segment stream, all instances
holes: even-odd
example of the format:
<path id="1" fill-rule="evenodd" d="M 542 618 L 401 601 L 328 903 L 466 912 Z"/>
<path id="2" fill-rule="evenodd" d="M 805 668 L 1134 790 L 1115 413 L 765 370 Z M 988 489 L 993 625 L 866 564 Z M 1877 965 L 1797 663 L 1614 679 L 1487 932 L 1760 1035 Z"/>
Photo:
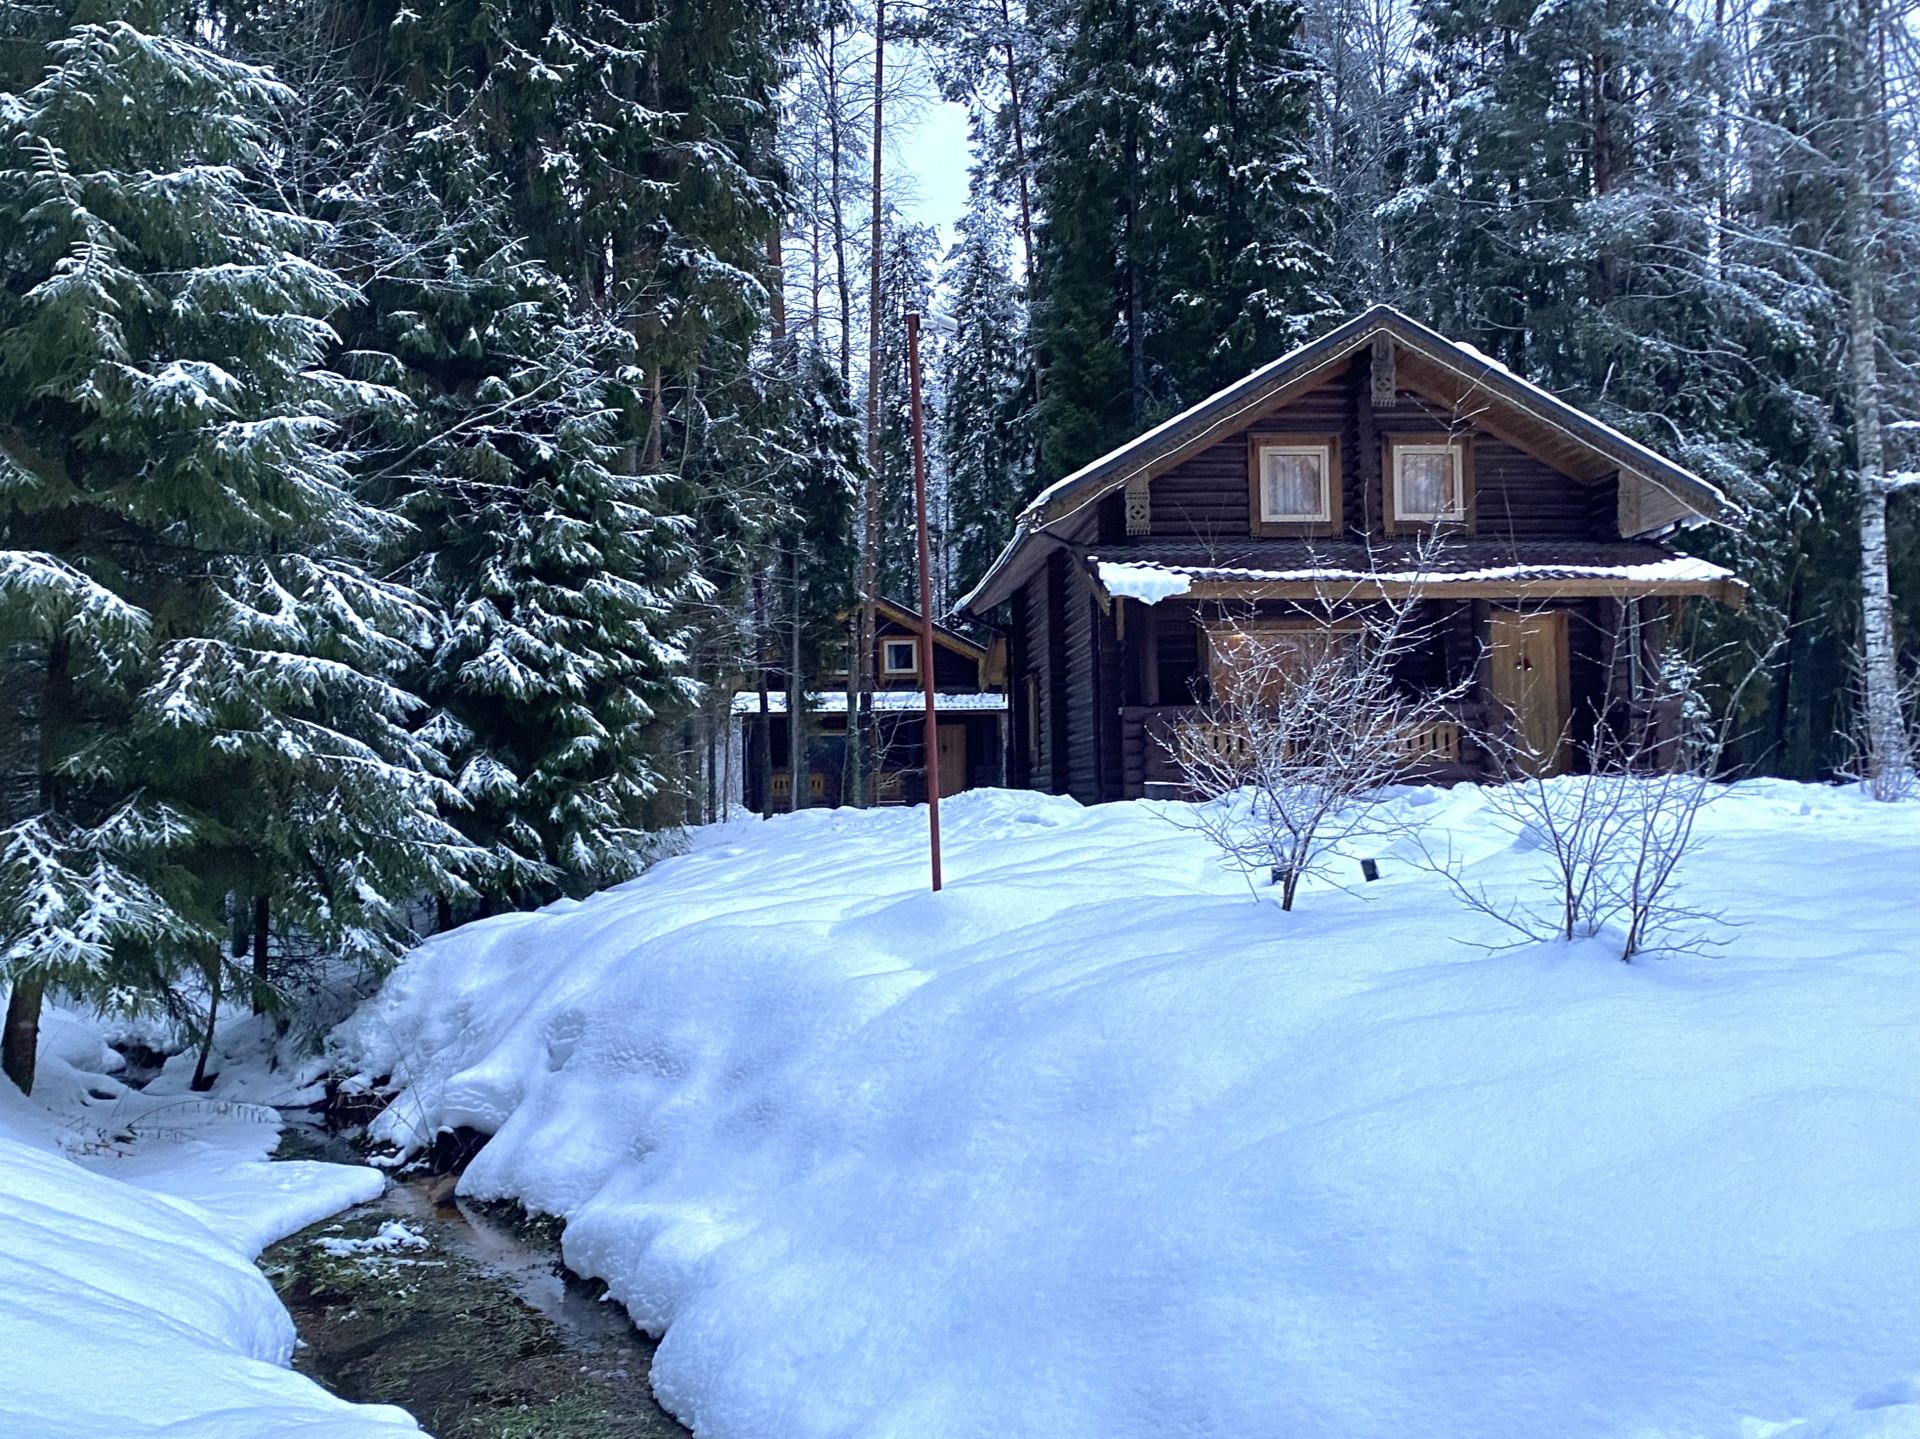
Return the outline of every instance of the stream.
<path id="1" fill-rule="evenodd" d="M 560 1260 L 559 1221 L 509 1205 L 481 1205 L 449 1197 L 446 1176 L 391 1177 L 383 1197 L 326 1219 L 268 1248 L 259 1261 L 293 1316 L 301 1341 L 293 1366 L 344 1399 L 400 1405 L 438 1439 L 685 1439 L 689 1433 L 654 1402 L 649 1377 L 655 1343 L 633 1326 L 620 1306 L 603 1300 L 604 1286 L 569 1273 Z M 363 1164 L 365 1158 L 346 1137 L 321 1129 L 306 1111 L 289 1111 L 278 1156 Z"/>

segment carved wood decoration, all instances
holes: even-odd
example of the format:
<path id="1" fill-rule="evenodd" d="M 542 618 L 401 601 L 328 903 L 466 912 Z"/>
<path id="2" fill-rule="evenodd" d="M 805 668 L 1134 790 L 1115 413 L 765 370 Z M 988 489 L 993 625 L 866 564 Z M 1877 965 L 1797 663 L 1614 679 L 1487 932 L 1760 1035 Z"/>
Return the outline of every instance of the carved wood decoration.
<path id="1" fill-rule="evenodd" d="M 1125 490 L 1125 510 L 1126 532 L 1130 535 L 1150 535 L 1152 527 L 1150 485 L 1148 476 L 1138 475 L 1128 481 Z"/>
<path id="2" fill-rule="evenodd" d="M 1392 338 L 1384 333 L 1373 337 L 1371 353 L 1371 402 L 1374 408 L 1393 408 L 1397 401 L 1396 352 Z"/>

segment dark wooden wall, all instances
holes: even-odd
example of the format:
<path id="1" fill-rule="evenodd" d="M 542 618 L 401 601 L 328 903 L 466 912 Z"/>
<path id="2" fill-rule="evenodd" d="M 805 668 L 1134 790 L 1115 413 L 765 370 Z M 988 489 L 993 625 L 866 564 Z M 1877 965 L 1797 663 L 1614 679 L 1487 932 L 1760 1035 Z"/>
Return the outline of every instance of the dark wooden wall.
<path id="1" fill-rule="evenodd" d="M 937 690 L 942 693 L 974 693 L 980 690 L 978 662 L 971 657 L 955 651 L 937 641 L 934 645 L 934 675 Z M 919 689 L 921 684 L 918 676 L 886 676 L 881 660 L 885 652 L 876 648 L 876 674 L 882 687 L 894 689 Z M 918 639 L 918 632 L 882 617 L 876 623 L 875 640 L 877 647 L 886 639 Z"/>
<path id="2" fill-rule="evenodd" d="M 1374 409 L 1369 399 L 1369 360 L 1361 355 L 1350 369 L 1247 428 L 1260 433 L 1340 436 L 1344 520 L 1349 536 L 1383 536 L 1382 441 L 1386 436 L 1473 428 L 1453 425 L 1450 412 L 1402 389 L 1392 408 Z M 1592 540 L 1617 537 L 1614 481 L 1584 485 L 1488 433 L 1472 432 L 1478 536 L 1488 538 Z M 1156 478 L 1151 485 L 1153 538 L 1230 541 L 1246 539 L 1250 532 L 1247 444 L 1244 432 L 1225 439 Z"/>

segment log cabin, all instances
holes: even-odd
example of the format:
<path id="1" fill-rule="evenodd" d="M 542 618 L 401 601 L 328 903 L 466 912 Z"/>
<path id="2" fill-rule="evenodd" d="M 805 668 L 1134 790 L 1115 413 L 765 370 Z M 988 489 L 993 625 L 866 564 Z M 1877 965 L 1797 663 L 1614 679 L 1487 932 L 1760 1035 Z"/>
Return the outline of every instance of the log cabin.
<path id="1" fill-rule="evenodd" d="M 933 626 L 936 732 L 935 766 L 943 795 L 1006 782 L 1004 732 L 1008 704 L 1004 691 L 1004 644 L 980 644 L 953 628 L 937 623 Z M 873 801 L 884 806 L 926 801 L 925 704 L 917 645 L 922 622 L 916 610 L 881 598 L 876 601 L 875 646 Z M 785 672 L 768 671 L 765 715 L 757 685 L 733 696 L 732 801 L 761 812 L 785 812 L 793 808 L 794 757 Z M 848 703 L 846 670 L 842 668 L 802 677 L 806 709 L 801 726 L 807 807 L 837 807 L 843 799 Z"/>
<path id="2" fill-rule="evenodd" d="M 1540 769 L 1579 769 L 1604 707 L 1663 705 L 1649 674 L 1674 606 L 1696 598 L 1739 606 L 1745 589 L 1732 572 L 1662 544 L 1677 528 L 1736 521 L 1735 509 L 1716 487 L 1475 351 L 1381 305 L 1309 342 L 1051 485 L 1020 516 L 1014 537 L 955 612 L 994 624 L 1007 640 L 1008 782 L 1092 801 L 1177 795 L 1180 778 L 1166 742 L 1179 726 L 1206 722 L 1206 708 L 1247 635 L 1333 625 L 1339 608 L 1391 596 L 1418 599 L 1428 639 L 1399 679 L 1463 694 L 1409 756 L 1409 778 L 1445 782 L 1493 777 L 1495 756 L 1473 743 L 1494 724 L 1545 738 Z"/>

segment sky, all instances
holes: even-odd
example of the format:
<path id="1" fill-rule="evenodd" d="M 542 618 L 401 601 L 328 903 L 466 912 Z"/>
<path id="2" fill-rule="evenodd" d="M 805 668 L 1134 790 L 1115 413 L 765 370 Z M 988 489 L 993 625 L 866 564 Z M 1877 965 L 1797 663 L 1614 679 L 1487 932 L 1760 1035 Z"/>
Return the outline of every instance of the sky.
<path id="1" fill-rule="evenodd" d="M 971 160 L 968 141 L 968 116 L 964 106 L 942 101 L 922 70 L 922 94 L 916 106 L 896 122 L 898 149 L 891 157 L 898 175 L 912 179 L 912 201 L 902 207 L 913 219 L 939 227 L 943 251 L 955 238 L 955 225 L 964 213 Z M 896 63 L 894 46 L 889 44 L 889 64 Z"/>

